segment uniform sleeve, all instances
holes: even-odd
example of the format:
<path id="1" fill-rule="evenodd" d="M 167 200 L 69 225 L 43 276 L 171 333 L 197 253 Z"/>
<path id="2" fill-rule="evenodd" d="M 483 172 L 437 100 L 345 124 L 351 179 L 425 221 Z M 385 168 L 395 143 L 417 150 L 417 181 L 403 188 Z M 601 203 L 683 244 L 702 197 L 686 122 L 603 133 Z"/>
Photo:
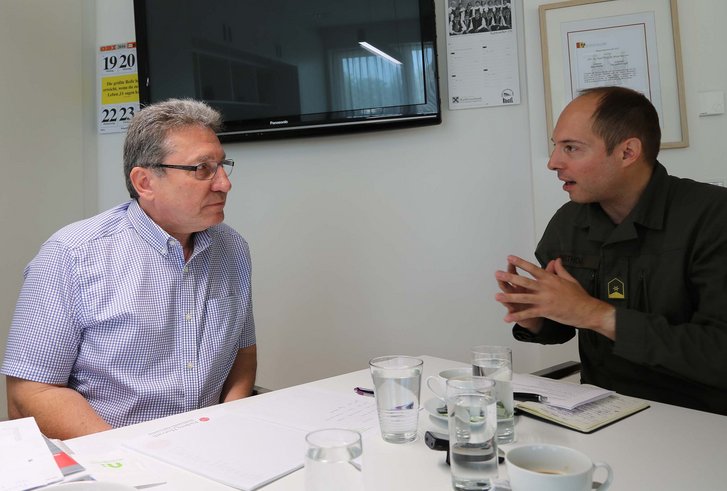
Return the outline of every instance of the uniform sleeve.
<path id="1" fill-rule="evenodd" d="M 16 307 L 8 338 L 2 373 L 15 377 L 43 383 L 66 385 L 77 355 L 80 339 L 75 306 L 78 295 L 78 284 L 75 274 L 76 259 L 67 249 L 57 242 L 46 242 L 25 270 L 25 278 Z"/>
<path id="2" fill-rule="evenodd" d="M 537 334 L 535 334 L 517 324 L 513 326 L 512 332 L 515 339 L 519 341 L 543 344 L 561 344 L 567 342 L 575 336 L 576 332 L 575 328 L 546 319 L 544 319 L 541 331 Z"/>

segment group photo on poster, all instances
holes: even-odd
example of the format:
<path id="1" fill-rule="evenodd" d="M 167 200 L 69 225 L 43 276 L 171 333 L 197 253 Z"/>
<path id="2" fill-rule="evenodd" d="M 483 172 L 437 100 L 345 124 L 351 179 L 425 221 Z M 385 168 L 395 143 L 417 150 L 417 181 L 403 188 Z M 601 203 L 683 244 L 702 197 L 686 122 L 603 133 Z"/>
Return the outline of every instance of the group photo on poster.
<path id="1" fill-rule="evenodd" d="M 479 0 L 475 1 L 449 0 L 448 17 L 448 32 L 450 36 L 512 29 L 512 12 L 510 0 Z"/>

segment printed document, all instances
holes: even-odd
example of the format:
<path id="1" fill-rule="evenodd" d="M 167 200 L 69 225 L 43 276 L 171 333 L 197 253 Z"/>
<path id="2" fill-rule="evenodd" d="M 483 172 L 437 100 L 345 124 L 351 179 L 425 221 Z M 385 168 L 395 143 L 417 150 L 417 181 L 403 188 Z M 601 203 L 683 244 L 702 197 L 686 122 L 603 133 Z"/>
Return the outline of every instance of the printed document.
<path id="1" fill-rule="evenodd" d="M 63 480 L 63 475 L 55 461 L 33 417 L 7 421 L 0 422 L 0 457 L 2 476 L 0 480 L 0 491 L 21 491 L 35 488 Z"/>
<path id="2" fill-rule="evenodd" d="M 129 448 L 240 490 L 252 491 L 302 467 L 306 448 L 305 437 L 309 431 L 329 427 L 348 428 L 364 432 L 378 427 L 374 399 L 353 394 L 345 394 L 302 386 L 293 390 L 267 393 L 247 400 L 245 404 L 211 408 L 209 415 L 195 417 L 164 428 L 160 428 L 126 444 Z"/>

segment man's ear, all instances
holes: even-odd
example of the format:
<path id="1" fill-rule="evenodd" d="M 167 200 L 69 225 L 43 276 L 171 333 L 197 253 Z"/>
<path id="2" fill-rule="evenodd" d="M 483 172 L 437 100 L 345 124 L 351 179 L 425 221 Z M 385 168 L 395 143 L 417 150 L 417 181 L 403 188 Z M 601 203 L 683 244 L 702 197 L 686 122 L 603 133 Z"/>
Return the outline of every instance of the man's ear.
<path id="1" fill-rule="evenodd" d="M 642 155 L 642 144 L 639 138 L 633 137 L 625 140 L 618 146 L 618 154 L 621 159 L 623 164 L 625 167 L 629 166 L 640 159 Z"/>
<path id="2" fill-rule="evenodd" d="M 130 180 L 140 198 L 149 199 L 153 194 L 153 189 L 152 182 L 154 177 L 152 174 L 153 170 L 149 168 L 135 167 L 130 172 Z"/>

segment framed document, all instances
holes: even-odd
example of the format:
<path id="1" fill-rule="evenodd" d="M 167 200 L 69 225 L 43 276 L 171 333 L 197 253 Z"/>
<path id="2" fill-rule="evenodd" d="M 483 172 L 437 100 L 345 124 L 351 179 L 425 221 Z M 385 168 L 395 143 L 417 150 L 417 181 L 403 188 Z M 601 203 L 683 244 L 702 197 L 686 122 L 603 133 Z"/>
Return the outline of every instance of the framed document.
<path id="1" fill-rule="evenodd" d="M 684 87 L 676 0 L 571 0 L 563 2 L 541 5 L 539 9 L 548 137 L 552 134 L 558 116 L 564 107 L 584 89 L 610 85 L 623 86 L 639 91 L 649 98 L 659 113 L 662 132 L 661 148 L 688 147 L 688 134 L 684 96 Z"/>

